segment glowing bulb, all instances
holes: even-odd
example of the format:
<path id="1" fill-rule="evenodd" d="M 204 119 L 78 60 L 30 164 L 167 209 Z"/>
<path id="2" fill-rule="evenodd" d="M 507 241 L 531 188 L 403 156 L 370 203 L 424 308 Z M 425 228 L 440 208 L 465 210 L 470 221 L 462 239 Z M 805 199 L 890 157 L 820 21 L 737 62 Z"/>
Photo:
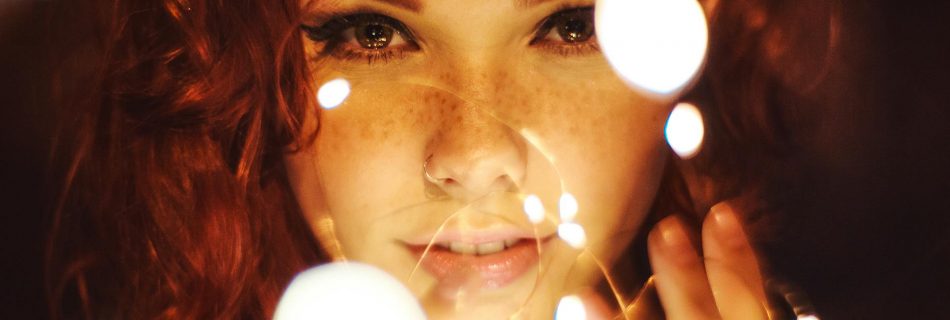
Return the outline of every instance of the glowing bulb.
<path id="1" fill-rule="evenodd" d="M 524 210 L 529 219 L 533 224 L 538 224 L 544 221 L 545 215 L 545 210 L 541 201 L 538 196 L 534 195 L 528 195 L 524 201 Z"/>
<path id="2" fill-rule="evenodd" d="M 677 155 L 684 159 L 688 159 L 696 154 L 702 145 L 704 134 L 704 127 L 702 115 L 696 107 L 689 103 L 679 103 L 672 111 L 667 122 L 665 130 L 666 138 L 668 143 Z"/>
<path id="3" fill-rule="evenodd" d="M 817 320 L 821 319 L 814 315 L 809 314 L 807 315 L 801 315 L 797 316 L 797 320 Z"/>
<path id="4" fill-rule="evenodd" d="M 297 275 L 286 290 L 278 304 L 274 317 L 275 320 L 318 319 L 394 319 L 415 320 L 427 318 L 419 304 L 408 289 L 397 280 L 385 272 L 369 265 L 351 262 L 327 264 L 309 269 Z"/>
<path id="5" fill-rule="evenodd" d="M 574 223 L 560 223 L 557 232 L 559 237 L 566 243 L 575 249 L 579 249 L 583 248 L 586 244 L 586 234 L 582 226 L 578 224 Z"/>
<path id="6" fill-rule="evenodd" d="M 335 79 L 325 83 L 318 89 L 317 97 L 319 104 L 325 109 L 332 109 L 343 103 L 350 93 L 350 83 L 346 80 L 341 78 L 339 79 Z"/>
<path id="7" fill-rule="evenodd" d="M 563 193 L 559 201 L 559 209 L 560 217 L 562 222 L 573 222 L 577 214 L 578 210 L 578 204 L 576 198 L 572 194 L 568 193 Z"/>
<path id="8" fill-rule="evenodd" d="M 585 307 L 582 300 L 578 297 L 574 295 L 570 295 L 561 298 L 558 304 L 555 314 L 555 320 L 586 320 L 587 318 Z"/>
<path id="9" fill-rule="evenodd" d="M 703 8 L 696 0 L 598 0 L 595 7 L 595 26 L 599 43 L 605 56 L 618 74 L 630 85 L 634 88 L 665 96 L 675 94 L 692 80 L 704 62 L 708 43 L 708 29 Z"/>

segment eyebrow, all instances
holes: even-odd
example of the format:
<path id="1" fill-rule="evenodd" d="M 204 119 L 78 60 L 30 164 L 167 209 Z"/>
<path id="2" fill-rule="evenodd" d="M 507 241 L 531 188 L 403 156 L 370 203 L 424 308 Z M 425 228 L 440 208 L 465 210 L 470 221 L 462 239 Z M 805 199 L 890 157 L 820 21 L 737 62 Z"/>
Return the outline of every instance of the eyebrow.
<path id="1" fill-rule="evenodd" d="M 405 9 L 411 11 L 419 13 L 422 9 L 422 5 L 420 0 L 376 0 L 376 1 L 384 3 Z"/>
<path id="2" fill-rule="evenodd" d="M 543 3 L 552 1 L 554 0 L 514 0 L 516 7 L 521 8 L 527 8 L 531 7 L 536 6 Z"/>
<path id="3" fill-rule="evenodd" d="M 410 11 L 417 12 L 417 13 L 422 11 L 423 7 L 422 3 L 418 0 L 376 0 L 376 1 L 399 7 Z M 555 0 L 514 0 L 516 7 L 521 8 L 527 8 L 539 5 L 546 2 L 550 2 Z"/>

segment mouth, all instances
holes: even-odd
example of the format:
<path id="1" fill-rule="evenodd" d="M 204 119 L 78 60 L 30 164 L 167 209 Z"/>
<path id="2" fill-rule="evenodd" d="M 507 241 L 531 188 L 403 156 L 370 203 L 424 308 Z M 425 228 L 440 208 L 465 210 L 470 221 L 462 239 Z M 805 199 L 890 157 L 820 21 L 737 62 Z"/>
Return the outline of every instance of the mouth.
<path id="1" fill-rule="evenodd" d="M 539 248 L 547 243 L 551 236 L 539 238 L 514 235 L 503 236 L 474 237 L 480 240 L 464 239 L 449 236 L 438 239 L 431 244 L 406 244 L 409 249 L 417 258 L 424 269 L 441 283 L 456 283 L 460 285 L 474 285 L 484 289 L 495 289 L 504 287 L 518 279 L 538 264 L 539 256 Z"/>

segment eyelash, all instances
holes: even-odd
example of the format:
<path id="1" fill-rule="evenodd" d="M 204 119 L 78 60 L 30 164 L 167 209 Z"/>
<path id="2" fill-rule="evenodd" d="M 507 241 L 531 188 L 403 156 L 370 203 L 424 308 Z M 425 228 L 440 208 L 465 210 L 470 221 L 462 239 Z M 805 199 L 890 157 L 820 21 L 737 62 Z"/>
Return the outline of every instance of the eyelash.
<path id="1" fill-rule="evenodd" d="M 590 38 L 585 41 L 578 43 L 570 43 L 562 41 L 550 41 L 545 38 L 555 27 L 556 20 L 572 15 L 579 16 L 589 16 L 589 23 L 593 24 L 593 6 L 577 7 L 569 7 L 563 7 L 547 17 L 539 23 L 535 37 L 531 40 L 530 45 L 542 48 L 549 52 L 568 57 L 585 55 L 600 51 L 599 46 L 596 40 L 596 30 L 591 34 Z"/>
<path id="2" fill-rule="evenodd" d="M 324 46 L 320 54 L 327 55 L 346 61 L 353 61 L 366 60 L 366 63 L 371 65 L 377 62 L 387 62 L 393 59 L 401 59 L 410 51 L 418 49 L 414 38 L 409 30 L 399 21 L 387 16 L 374 13 L 358 12 L 338 15 L 320 26 L 301 25 L 301 29 L 305 32 L 308 38 L 317 43 L 322 43 Z M 361 23 L 374 23 L 392 27 L 399 36 L 405 38 L 408 48 L 364 49 L 355 49 L 343 47 L 343 32 L 355 27 Z"/>
<path id="3" fill-rule="evenodd" d="M 304 24 L 300 27 L 312 41 L 324 44 L 320 53 L 323 57 L 328 55 L 344 61 L 354 61 L 365 60 L 367 64 L 371 65 L 378 62 L 387 62 L 404 58 L 411 52 L 419 49 L 414 37 L 409 29 L 401 22 L 393 18 L 379 14 L 367 12 L 358 12 L 354 13 L 341 14 L 318 26 Z M 599 51 L 595 33 L 585 41 L 577 43 L 570 43 L 563 41 L 554 41 L 546 39 L 547 35 L 553 30 L 557 19 L 570 15 L 592 14 L 593 6 L 586 7 L 571 7 L 561 8 L 545 18 L 539 23 L 534 37 L 529 44 L 545 51 L 566 57 L 585 55 Z M 391 27 L 395 34 L 405 39 L 407 46 L 398 48 L 370 49 L 362 48 L 354 49 L 343 46 L 344 33 L 362 23 L 374 23 Z M 589 23 L 594 23 L 592 17 Z"/>

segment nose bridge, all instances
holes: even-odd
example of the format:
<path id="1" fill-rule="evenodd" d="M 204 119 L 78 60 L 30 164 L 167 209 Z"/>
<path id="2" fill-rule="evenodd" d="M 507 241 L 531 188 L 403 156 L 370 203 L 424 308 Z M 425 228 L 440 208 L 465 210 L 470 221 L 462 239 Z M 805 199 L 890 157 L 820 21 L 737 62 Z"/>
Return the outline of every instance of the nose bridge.
<path id="1" fill-rule="evenodd" d="M 430 140 L 424 165 L 426 178 L 454 198 L 469 201 L 496 191 L 505 191 L 519 187 L 524 179 L 525 163 L 525 144 L 518 134 L 506 125 L 493 117 L 483 106 L 466 101 L 455 100 L 455 104 L 440 106 L 446 109 L 438 129 Z M 470 86 L 467 90 L 479 90 Z"/>
<path id="2" fill-rule="evenodd" d="M 480 50 L 472 50 L 466 54 L 457 56 L 449 61 L 444 75 L 440 78 L 446 79 L 446 85 L 455 94 L 469 104 L 480 106 L 490 105 L 499 91 L 499 86 L 506 77 L 502 63 L 492 56 L 491 50 L 482 49 Z"/>

